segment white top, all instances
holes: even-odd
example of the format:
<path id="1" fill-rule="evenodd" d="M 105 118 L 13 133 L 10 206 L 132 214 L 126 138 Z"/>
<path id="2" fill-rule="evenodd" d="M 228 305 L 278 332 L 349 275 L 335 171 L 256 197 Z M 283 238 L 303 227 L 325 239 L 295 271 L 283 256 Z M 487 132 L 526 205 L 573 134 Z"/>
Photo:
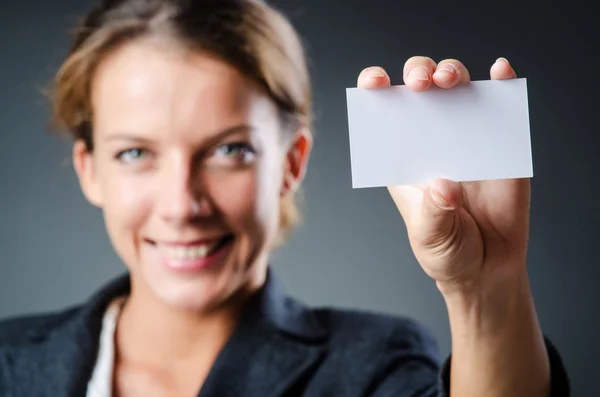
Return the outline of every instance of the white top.
<path id="1" fill-rule="evenodd" d="M 91 377 L 88 383 L 86 397 L 111 397 L 112 393 L 114 360 L 114 340 L 117 321 L 124 302 L 126 298 L 119 298 L 114 300 L 107 308 L 103 320 L 99 343 L 99 349 L 96 363 Z"/>

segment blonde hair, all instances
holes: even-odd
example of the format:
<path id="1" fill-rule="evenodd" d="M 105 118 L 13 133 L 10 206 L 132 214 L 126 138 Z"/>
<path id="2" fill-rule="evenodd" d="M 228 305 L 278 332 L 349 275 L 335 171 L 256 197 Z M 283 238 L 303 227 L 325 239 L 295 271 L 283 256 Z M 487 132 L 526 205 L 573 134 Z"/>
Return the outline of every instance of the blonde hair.
<path id="1" fill-rule="evenodd" d="M 93 135 L 91 93 L 92 80 L 97 67 L 108 53 L 126 42 L 146 36 L 159 36 L 173 39 L 183 47 L 201 51 L 207 51 L 226 62 L 260 85 L 279 108 L 283 127 L 282 133 L 290 134 L 303 127 L 311 128 L 311 97 L 310 80 L 303 47 L 300 38 L 288 20 L 279 12 L 261 0 L 105 0 L 84 18 L 76 29 L 72 48 L 56 75 L 51 92 L 52 106 L 52 125 L 76 140 L 83 140 L 89 151 L 93 151 Z M 295 194 L 283 196 L 280 205 L 280 240 L 285 239 L 299 218 Z"/>

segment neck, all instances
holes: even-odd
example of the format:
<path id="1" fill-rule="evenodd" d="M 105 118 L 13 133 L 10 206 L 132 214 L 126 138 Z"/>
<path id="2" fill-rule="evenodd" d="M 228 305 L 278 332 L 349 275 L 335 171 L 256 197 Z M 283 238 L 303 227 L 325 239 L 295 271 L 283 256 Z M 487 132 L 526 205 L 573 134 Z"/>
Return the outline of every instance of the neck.
<path id="1" fill-rule="evenodd" d="M 181 365 L 186 366 L 193 363 L 196 368 L 204 367 L 208 370 L 236 328 L 243 309 L 247 301 L 264 284 L 264 280 L 234 295 L 218 308 L 205 312 L 176 309 L 159 300 L 145 289 L 132 287 L 132 292 L 124 307 L 117 326 L 116 337 L 119 361 L 140 363 L 157 368 Z"/>

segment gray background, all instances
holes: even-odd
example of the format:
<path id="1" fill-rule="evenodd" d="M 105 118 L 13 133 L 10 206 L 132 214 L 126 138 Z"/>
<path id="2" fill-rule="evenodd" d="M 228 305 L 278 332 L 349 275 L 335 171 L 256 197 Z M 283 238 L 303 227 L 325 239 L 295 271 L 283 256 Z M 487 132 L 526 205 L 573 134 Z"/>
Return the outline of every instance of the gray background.
<path id="1" fill-rule="evenodd" d="M 443 355 L 449 353 L 449 329 L 444 304 L 433 283 L 420 270 L 409 247 L 404 226 L 385 189 L 351 190 L 345 87 L 354 86 L 361 68 L 377 64 L 389 69 L 394 84 L 401 84 L 402 64 L 411 55 L 428 55 L 438 61 L 450 56 L 462 60 L 470 70 L 473 80 L 489 79 L 489 67 L 499 55 L 509 58 L 520 76 L 528 78 L 534 169 L 529 267 L 539 316 L 545 332 L 560 349 L 571 376 L 575 396 L 600 395 L 600 388 L 594 380 L 597 371 L 598 281 L 599 198 L 597 116 L 599 81 L 598 36 L 590 2 L 543 9 L 522 3 L 515 9 L 507 2 L 481 2 L 470 4 L 441 0 L 423 2 L 303 0 L 275 2 L 286 11 L 308 44 L 314 80 L 317 114 L 317 143 L 305 185 L 305 224 L 276 256 L 273 264 L 290 292 L 311 303 L 370 309 L 411 316 L 428 326 L 438 338 Z M 37 88 L 49 80 L 66 51 L 71 23 L 93 3 L 89 0 L 58 0 L 53 2 L 28 0 L 0 4 L 0 255 L 0 317 L 59 309 L 83 300 L 106 281 L 124 269 L 107 240 L 100 212 L 84 202 L 69 162 L 70 144 L 43 132 L 49 111 Z"/>

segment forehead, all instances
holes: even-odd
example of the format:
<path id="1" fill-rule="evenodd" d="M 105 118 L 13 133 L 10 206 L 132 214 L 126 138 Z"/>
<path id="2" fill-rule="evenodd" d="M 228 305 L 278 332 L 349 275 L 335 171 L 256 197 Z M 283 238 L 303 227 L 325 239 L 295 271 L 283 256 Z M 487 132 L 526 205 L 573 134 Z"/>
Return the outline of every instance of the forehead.
<path id="1" fill-rule="evenodd" d="M 214 132 L 237 123 L 251 124 L 273 122 L 277 114 L 274 103 L 255 84 L 236 69 L 212 55 L 198 52 L 184 52 L 171 49 L 164 43 L 147 40 L 128 43 L 112 52 L 97 68 L 92 87 L 92 101 L 95 130 L 101 133 L 115 129 L 148 133 L 166 131 L 173 133 L 200 129 Z"/>

